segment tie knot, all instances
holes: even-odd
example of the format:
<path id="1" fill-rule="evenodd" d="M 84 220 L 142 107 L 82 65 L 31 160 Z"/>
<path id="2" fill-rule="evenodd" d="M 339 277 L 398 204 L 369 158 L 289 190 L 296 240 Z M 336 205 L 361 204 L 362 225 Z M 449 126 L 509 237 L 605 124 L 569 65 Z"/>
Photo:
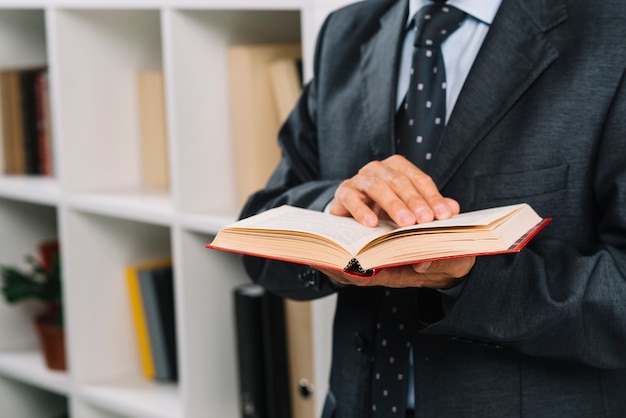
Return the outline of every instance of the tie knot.
<path id="1" fill-rule="evenodd" d="M 437 47 L 441 45 L 449 35 L 453 33 L 462 24 L 467 14 L 452 6 L 444 4 L 432 4 L 423 7 L 417 12 L 414 18 L 416 33 L 414 43 L 416 47 L 422 46 L 429 47 Z"/>

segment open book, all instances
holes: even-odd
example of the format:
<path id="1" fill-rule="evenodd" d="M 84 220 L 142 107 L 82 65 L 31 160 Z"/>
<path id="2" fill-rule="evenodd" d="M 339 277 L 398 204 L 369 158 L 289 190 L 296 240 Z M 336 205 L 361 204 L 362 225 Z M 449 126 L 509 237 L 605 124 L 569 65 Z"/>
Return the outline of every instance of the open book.
<path id="1" fill-rule="evenodd" d="M 518 204 L 459 214 L 449 219 L 399 228 L 391 222 L 381 222 L 374 228 L 362 225 L 353 219 L 290 206 L 282 206 L 239 221 L 222 228 L 211 243 L 205 246 L 209 248 L 304 264 L 343 271 L 358 275 L 371 276 L 382 268 L 445 258 L 515 252 L 520 251 L 532 237 L 551 220 L 540 217 L 528 204 Z"/>

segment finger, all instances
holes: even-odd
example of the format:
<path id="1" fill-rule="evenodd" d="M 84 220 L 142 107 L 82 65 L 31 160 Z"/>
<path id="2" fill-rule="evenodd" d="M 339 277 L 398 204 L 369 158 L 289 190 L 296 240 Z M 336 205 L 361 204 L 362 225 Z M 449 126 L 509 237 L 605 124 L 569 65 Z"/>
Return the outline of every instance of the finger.
<path id="1" fill-rule="evenodd" d="M 402 226 L 411 225 L 415 224 L 416 220 L 414 215 L 404 202 L 406 199 L 406 191 L 412 189 L 410 180 L 401 173 L 383 162 L 378 161 L 374 161 L 369 163 L 361 169 L 357 175 L 351 179 L 351 185 L 370 200 L 377 209 L 382 209 L 393 221 Z M 357 207 L 353 206 L 349 208 L 353 214 Z M 345 203 L 348 204 L 354 203 L 346 201 Z"/>
<path id="2" fill-rule="evenodd" d="M 456 215 L 460 213 L 460 207 L 459 203 L 455 200 L 451 198 L 447 197 L 444 197 L 445 204 L 449 207 L 451 212 L 452 212 L 452 215 Z"/>
<path id="3" fill-rule="evenodd" d="M 403 196 L 408 207 L 414 214 L 418 223 L 423 223 L 432 221 L 436 219 L 446 219 L 459 212 L 459 206 L 457 202 L 450 198 L 444 198 L 440 192 L 432 178 L 425 173 L 405 158 L 400 156 L 393 156 L 386 160 L 387 163 L 392 164 L 403 173 L 404 177 L 410 181 L 409 185 L 404 184 L 400 185 L 406 190 L 403 192 L 397 192 Z"/>
<path id="4" fill-rule="evenodd" d="M 471 256 L 472 257 L 463 257 L 440 260 L 429 262 L 417 263 L 412 266 L 414 272 L 426 275 L 442 275 L 446 277 L 457 279 L 466 276 L 474 265 L 475 263 L 475 257 Z"/>
<path id="5" fill-rule="evenodd" d="M 368 204 L 371 201 L 367 195 L 356 188 L 354 184 L 354 180 L 350 179 L 342 182 L 335 192 L 334 198 L 328 211 L 332 214 L 340 216 L 351 216 L 363 225 L 373 227 L 378 224 L 378 218 L 376 213 L 372 210 Z"/>
<path id="6" fill-rule="evenodd" d="M 432 264 L 432 262 L 423 262 L 421 263 L 415 264 L 412 266 L 414 271 L 417 273 L 427 273 L 430 268 Z"/>
<path id="7" fill-rule="evenodd" d="M 411 170 L 410 176 L 413 186 L 418 192 L 421 200 L 417 202 L 416 211 L 419 223 L 429 222 L 438 219 L 446 219 L 452 216 L 453 212 L 450 207 L 448 201 L 441 194 L 432 178 L 422 171 L 417 171 Z"/>
<path id="8" fill-rule="evenodd" d="M 406 226 L 415 224 L 417 220 L 414 214 L 406 204 L 407 197 L 403 189 L 398 187 L 398 183 L 403 182 L 399 179 L 390 179 L 394 175 L 388 174 L 384 177 L 380 176 L 374 176 L 370 177 L 362 176 L 358 178 L 358 186 L 367 192 L 368 197 L 374 202 L 378 210 L 385 212 L 391 220 L 401 226 Z M 408 180 L 404 179 L 406 184 L 411 184 Z"/>
<path id="9" fill-rule="evenodd" d="M 334 281 L 340 284 L 346 285 L 367 286 L 372 286 L 376 284 L 375 282 L 371 281 L 369 277 L 358 277 L 346 274 L 344 272 L 337 270 L 326 269 L 322 268 L 318 268 L 319 271 L 329 277 Z"/>

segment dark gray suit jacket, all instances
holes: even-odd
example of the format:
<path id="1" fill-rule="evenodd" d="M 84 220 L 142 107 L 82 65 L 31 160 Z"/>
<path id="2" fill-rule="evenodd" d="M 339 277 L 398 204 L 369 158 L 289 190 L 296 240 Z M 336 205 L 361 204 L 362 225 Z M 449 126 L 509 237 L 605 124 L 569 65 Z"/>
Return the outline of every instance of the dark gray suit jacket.
<path id="1" fill-rule="evenodd" d="M 527 201 L 543 216 L 554 219 L 520 254 L 479 258 L 456 302 L 448 304 L 446 316 L 415 333 L 414 338 L 417 417 L 626 417 L 626 79 L 626 3 L 622 0 L 504 0 L 459 97 L 433 161 L 431 175 L 444 195 L 458 200 L 463 211 Z M 242 213 L 243 217 L 283 203 L 322 210 L 341 180 L 353 176 L 366 162 L 394 154 L 393 123 L 399 44 L 406 11 L 406 1 L 370 0 L 343 9 L 331 15 L 322 28 L 316 50 L 313 79 L 279 135 L 284 157 L 266 188 L 252 196 Z M 246 257 L 243 262 L 254 280 L 280 294 L 298 299 L 311 299 L 338 292 L 330 392 L 325 415 L 340 418 L 367 417 L 370 361 L 380 288 L 335 288 L 327 278 L 306 267 Z"/>

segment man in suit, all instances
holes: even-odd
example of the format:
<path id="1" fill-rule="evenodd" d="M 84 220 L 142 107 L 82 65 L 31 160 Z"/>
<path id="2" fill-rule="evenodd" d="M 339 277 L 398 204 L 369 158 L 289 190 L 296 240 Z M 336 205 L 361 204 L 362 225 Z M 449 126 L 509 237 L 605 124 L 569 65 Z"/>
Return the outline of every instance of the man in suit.
<path id="1" fill-rule="evenodd" d="M 408 405 L 417 417 L 626 417 L 626 74 L 626 3 L 619 0 L 497 0 L 492 19 L 472 15 L 471 4 L 479 0 L 448 0 L 449 4 L 469 12 L 463 25 L 488 25 L 463 41 L 480 43 L 460 79 L 444 132 L 426 171 L 396 153 L 394 116 L 401 97 L 403 44 L 413 2 L 402 0 L 369 0 L 343 8 L 328 17 L 318 36 L 313 77 L 279 135 L 283 158 L 266 187 L 251 197 L 242 213 L 242 218 L 285 203 L 354 218 L 372 226 L 384 215 L 402 225 L 449 217 L 456 213 L 524 201 L 553 221 L 518 254 L 462 258 L 388 269 L 371 278 L 356 280 L 348 276 L 276 261 L 244 256 L 244 264 L 253 279 L 278 294 L 297 299 L 313 299 L 337 292 L 330 387 L 324 411 L 324 417 L 361 418 L 373 415 L 373 392 L 378 346 L 375 342 L 381 301 L 390 287 L 405 295 L 411 350 Z M 395 409 L 377 416 L 395 416 Z"/>

